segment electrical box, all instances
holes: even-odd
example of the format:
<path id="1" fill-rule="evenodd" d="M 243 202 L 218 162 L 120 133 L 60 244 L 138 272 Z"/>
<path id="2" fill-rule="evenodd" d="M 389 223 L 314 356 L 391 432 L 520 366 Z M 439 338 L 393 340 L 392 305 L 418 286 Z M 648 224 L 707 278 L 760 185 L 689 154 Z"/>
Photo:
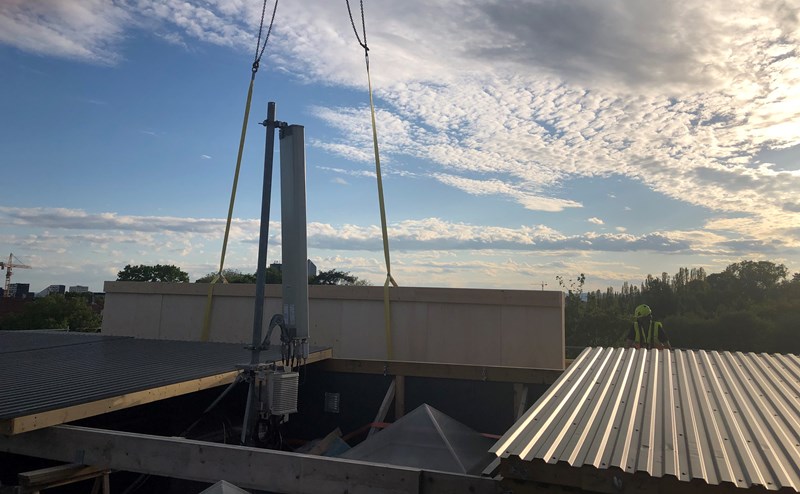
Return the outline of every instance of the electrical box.
<path id="1" fill-rule="evenodd" d="M 271 415 L 285 415 L 297 412 L 297 408 L 299 384 L 299 372 L 288 372 L 271 370 L 267 372 L 267 380 L 266 384 L 267 388 L 266 398 L 267 398 L 266 408 Z"/>

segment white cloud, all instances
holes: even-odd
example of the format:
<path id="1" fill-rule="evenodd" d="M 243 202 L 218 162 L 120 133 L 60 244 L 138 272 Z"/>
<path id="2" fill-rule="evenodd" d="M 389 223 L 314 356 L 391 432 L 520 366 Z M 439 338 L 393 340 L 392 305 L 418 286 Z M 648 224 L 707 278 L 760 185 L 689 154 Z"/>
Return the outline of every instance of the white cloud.
<path id="1" fill-rule="evenodd" d="M 771 215 L 793 201 L 800 176 L 752 166 L 757 152 L 800 144 L 797 123 L 800 119 L 800 22 L 790 2 L 733 0 L 691 1 L 668 5 L 652 0 L 616 0 L 602 7 L 586 0 L 573 0 L 565 4 L 512 1 L 475 6 L 454 1 L 370 5 L 367 11 L 381 142 L 387 164 L 403 154 L 425 159 L 439 166 L 439 181 L 475 193 L 501 182 L 516 190 L 505 193 L 527 209 L 556 211 L 579 204 L 572 199 L 554 199 L 552 191 L 568 177 L 624 175 L 674 199 L 721 211 Z M 0 41 L 28 50 L 104 62 L 116 61 L 115 44 L 133 26 L 155 29 L 168 39 L 185 38 L 250 50 L 260 5 L 230 0 L 215 0 L 196 5 L 177 0 L 137 0 L 127 4 L 66 0 L 52 8 L 41 0 L 10 0 L 0 6 Z M 319 1 L 312 5 L 281 4 L 272 47 L 276 65 L 308 79 L 363 88 L 363 62 L 341 5 Z M 315 115 L 344 133 L 340 141 L 312 141 L 312 145 L 357 161 L 372 161 L 368 108 L 312 108 Z M 460 20 L 442 24 L 441 18 Z"/>
<path id="2" fill-rule="evenodd" d="M 582 207 L 580 203 L 569 200 L 540 196 L 524 190 L 520 187 L 498 180 L 479 180 L 440 173 L 435 173 L 432 177 L 441 182 L 473 195 L 497 195 L 510 197 L 527 209 L 554 212 L 561 211 L 568 208 Z"/>
<path id="3" fill-rule="evenodd" d="M 116 62 L 120 57 L 113 46 L 122 38 L 126 24 L 130 22 L 130 16 L 121 6 L 102 0 L 65 1 L 51 2 L 43 0 L 4 0 L 0 5 L 0 43 L 9 44 L 23 50 L 43 55 L 52 55 L 108 64 Z"/>
<path id="4" fill-rule="evenodd" d="M 205 154 L 201 154 L 200 157 L 200 158 L 204 160 L 209 160 L 213 158 L 209 155 Z"/>
<path id="5" fill-rule="evenodd" d="M 782 170 L 757 160 L 762 151 L 800 145 L 800 26 L 794 1 L 715 0 L 666 3 L 653 0 L 612 0 L 601 5 L 590 0 L 489 2 L 477 6 L 465 1 L 370 2 L 367 13 L 378 128 L 387 175 L 410 176 L 404 166 L 407 156 L 425 161 L 428 176 L 470 194 L 506 198 L 529 210 L 557 212 L 582 205 L 561 188 L 569 179 L 626 177 L 674 200 L 701 206 L 711 212 L 704 232 L 668 232 L 633 237 L 617 226 L 615 234 L 571 236 L 524 227 L 492 230 L 489 238 L 473 228 L 488 228 L 429 219 L 395 223 L 400 246 L 441 246 L 445 248 L 520 248 L 527 246 L 585 250 L 643 249 L 712 252 L 720 258 L 773 249 L 797 249 L 800 239 L 799 172 Z M 29 52 L 111 64 L 121 60 L 120 41 L 133 29 L 150 31 L 173 43 L 210 43 L 251 51 L 260 4 L 238 0 L 211 0 L 196 4 L 175 0 L 134 0 L 130 2 L 9 0 L 0 3 L 0 41 Z M 342 85 L 364 90 L 363 53 L 356 46 L 342 3 L 317 1 L 282 4 L 269 50 L 273 67 L 302 81 Z M 28 210 L 0 213 L 0 221 L 31 228 L 166 231 L 209 234 L 220 220 L 193 220 Z M 312 115 L 340 133 L 337 138 L 311 141 L 311 145 L 365 165 L 373 160 L 369 108 L 336 105 L 311 107 Z M 326 226 L 355 245 L 371 245 L 375 226 Z M 344 165 L 327 171 L 347 176 L 372 176 L 368 170 L 347 170 Z M 320 225 L 317 242 L 334 242 Z M 417 230 L 419 224 L 440 228 L 436 235 Z M 237 226 L 253 239 L 251 224 Z"/>
<path id="6" fill-rule="evenodd" d="M 777 254 L 795 247 L 786 239 L 759 240 L 751 237 L 725 235 L 710 230 L 665 232 L 654 234 L 633 235 L 624 232 L 567 234 L 544 225 L 509 227 L 452 222 L 436 218 L 398 221 L 389 225 L 389 235 L 395 276 L 406 279 L 404 283 L 429 286 L 469 286 L 530 288 L 535 276 L 589 272 L 603 284 L 620 281 L 638 281 L 644 273 L 632 264 L 619 265 L 600 260 L 599 256 L 619 256 L 623 259 L 657 253 L 714 259 L 762 258 L 764 253 Z M 24 257 L 37 271 L 27 274 L 44 286 L 59 280 L 58 273 L 71 273 L 68 282 L 98 285 L 126 264 L 168 263 L 182 266 L 195 278 L 214 271 L 225 223 L 223 219 L 204 219 L 167 216 L 135 216 L 58 208 L 22 208 L 0 207 L 0 232 L 8 248 Z M 321 260 L 318 267 L 352 270 L 358 276 L 382 283 L 385 276 L 380 227 L 376 225 L 331 224 L 312 221 L 308 227 L 309 257 Z M 256 256 L 259 225 L 257 220 L 238 219 L 233 222 L 225 266 L 252 271 Z M 279 221 L 270 224 L 269 259 L 279 259 L 281 242 Z M 716 222 L 712 226 L 718 230 L 732 227 L 727 222 Z M 91 252 L 90 257 L 75 256 L 74 252 Z"/>
<path id="7" fill-rule="evenodd" d="M 337 168 L 332 167 L 318 166 L 317 169 L 337 174 L 341 174 L 350 176 L 363 178 L 364 177 L 373 178 L 373 179 L 377 176 L 375 172 L 370 170 L 357 170 Z"/>
<path id="8" fill-rule="evenodd" d="M 587 221 L 594 224 L 599 225 L 603 225 L 604 223 L 604 221 L 596 217 L 592 217 L 587 220 Z"/>

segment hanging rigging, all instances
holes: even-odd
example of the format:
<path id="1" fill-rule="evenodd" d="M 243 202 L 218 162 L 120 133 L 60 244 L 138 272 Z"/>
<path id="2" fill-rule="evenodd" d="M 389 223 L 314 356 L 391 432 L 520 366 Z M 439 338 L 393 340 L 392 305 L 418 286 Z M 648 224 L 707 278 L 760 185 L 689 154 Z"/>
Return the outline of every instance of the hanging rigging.
<path id="1" fill-rule="evenodd" d="M 352 27 L 359 45 L 364 49 L 368 85 L 373 141 L 373 147 L 375 160 L 379 203 L 384 254 L 387 274 L 384 286 L 384 312 L 387 354 L 387 359 L 393 359 L 391 324 L 391 312 L 389 292 L 390 285 L 397 287 L 398 285 L 392 276 L 391 272 L 390 255 L 383 188 L 375 113 L 370 75 L 369 52 L 367 41 L 363 0 L 360 1 L 361 21 L 362 27 L 363 43 L 355 24 L 350 6 L 349 0 L 345 0 Z"/>
<path id="2" fill-rule="evenodd" d="M 214 285 L 221 279 L 223 283 L 227 283 L 223 273 L 226 252 L 239 177 L 249 115 L 255 78 L 260 66 L 260 63 L 271 34 L 279 1 L 275 1 L 268 29 L 262 46 L 261 40 L 263 31 L 267 0 L 263 0 L 262 10 L 254 58 L 252 65 L 250 81 L 247 96 L 234 176 L 220 259 L 219 269 L 216 275 L 210 281 L 201 336 L 201 341 L 208 341 L 210 334 L 210 328 L 213 298 Z"/>

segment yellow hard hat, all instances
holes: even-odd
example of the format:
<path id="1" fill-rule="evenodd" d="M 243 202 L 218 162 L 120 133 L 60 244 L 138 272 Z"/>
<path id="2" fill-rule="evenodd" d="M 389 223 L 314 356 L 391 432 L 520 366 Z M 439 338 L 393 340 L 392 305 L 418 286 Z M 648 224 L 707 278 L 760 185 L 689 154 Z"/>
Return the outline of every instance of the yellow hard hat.
<path id="1" fill-rule="evenodd" d="M 648 305 L 643 304 L 638 306 L 635 310 L 635 318 L 639 318 L 644 317 L 651 315 L 652 311 Z"/>

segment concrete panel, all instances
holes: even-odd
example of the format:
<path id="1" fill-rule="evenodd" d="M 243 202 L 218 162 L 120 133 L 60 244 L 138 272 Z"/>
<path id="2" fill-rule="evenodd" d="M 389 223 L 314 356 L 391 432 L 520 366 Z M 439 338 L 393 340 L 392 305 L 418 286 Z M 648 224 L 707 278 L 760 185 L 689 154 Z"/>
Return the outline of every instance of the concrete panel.
<path id="1" fill-rule="evenodd" d="M 309 305 L 309 330 L 310 334 L 309 338 L 312 345 L 325 346 L 333 347 L 334 351 L 334 356 L 336 356 L 336 351 L 341 349 L 340 342 L 342 327 L 342 320 L 343 304 L 335 300 L 317 300 Z"/>
<path id="2" fill-rule="evenodd" d="M 162 339 L 187 340 L 191 340 L 196 339 L 196 332 L 195 328 L 202 327 L 204 313 L 203 308 L 199 303 L 198 297 L 189 295 L 162 296 L 161 312 L 159 324 L 158 337 Z"/>
<path id="3" fill-rule="evenodd" d="M 160 325 L 162 294 L 131 294 L 123 297 L 106 297 L 103 315 L 102 332 L 109 335 L 129 336 L 156 339 L 160 338 L 159 331 Z"/>
<path id="4" fill-rule="evenodd" d="M 564 342 L 563 293 L 536 291 L 400 287 L 391 289 L 392 333 L 395 360 L 563 369 Z M 197 341 L 201 335 L 209 284 L 189 284 L 106 282 L 106 305 L 103 324 L 103 334 Z M 331 346 L 337 358 L 386 359 L 383 286 L 354 287 L 310 286 L 309 293 L 310 341 L 312 345 Z M 214 286 L 210 341 L 249 344 L 252 338 L 254 285 L 218 285 Z M 280 285 L 267 285 L 262 339 L 272 315 L 283 312 Z M 279 345 L 279 330 L 273 333 L 272 344 Z"/>
<path id="5" fill-rule="evenodd" d="M 508 306 L 501 309 L 500 322 L 497 329 L 497 336 L 501 343 L 501 354 L 500 359 L 509 366 L 522 367 L 527 366 L 529 361 L 535 361 L 540 368 L 563 369 L 563 353 L 552 352 L 552 348 L 564 348 L 564 332 L 552 329 L 563 327 L 563 320 L 560 314 L 537 307 L 528 307 Z"/>
<path id="6" fill-rule="evenodd" d="M 500 341 L 496 334 L 500 321 L 500 306 L 479 306 L 448 303 L 429 305 L 428 324 L 428 337 L 425 361 L 482 365 L 493 365 L 501 360 Z"/>
<path id="7" fill-rule="evenodd" d="M 383 303 L 356 300 L 348 302 L 342 313 L 342 329 L 339 341 L 339 346 L 334 348 L 334 355 L 350 358 L 372 359 L 379 358 L 386 358 L 386 344 Z"/>
<path id="8" fill-rule="evenodd" d="M 209 340 L 216 342 L 225 342 L 251 344 L 254 307 L 254 295 L 250 297 L 239 297 L 220 295 L 214 295 L 213 300 Z M 206 296 L 199 297 L 197 310 L 204 315 L 206 303 Z M 192 330 L 196 340 L 200 337 L 202 326 L 202 319 L 200 324 L 196 325 Z"/>
<path id="9" fill-rule="evenodd" d="M 393 351 L 395 359 L 409 361 L 419 360 L 419 355 L 427 355 L 429 337 L 428 324 L 429 303 L 423 302 L 414 303 L 406 302 L 397 302 L 392 304 Z"/>

